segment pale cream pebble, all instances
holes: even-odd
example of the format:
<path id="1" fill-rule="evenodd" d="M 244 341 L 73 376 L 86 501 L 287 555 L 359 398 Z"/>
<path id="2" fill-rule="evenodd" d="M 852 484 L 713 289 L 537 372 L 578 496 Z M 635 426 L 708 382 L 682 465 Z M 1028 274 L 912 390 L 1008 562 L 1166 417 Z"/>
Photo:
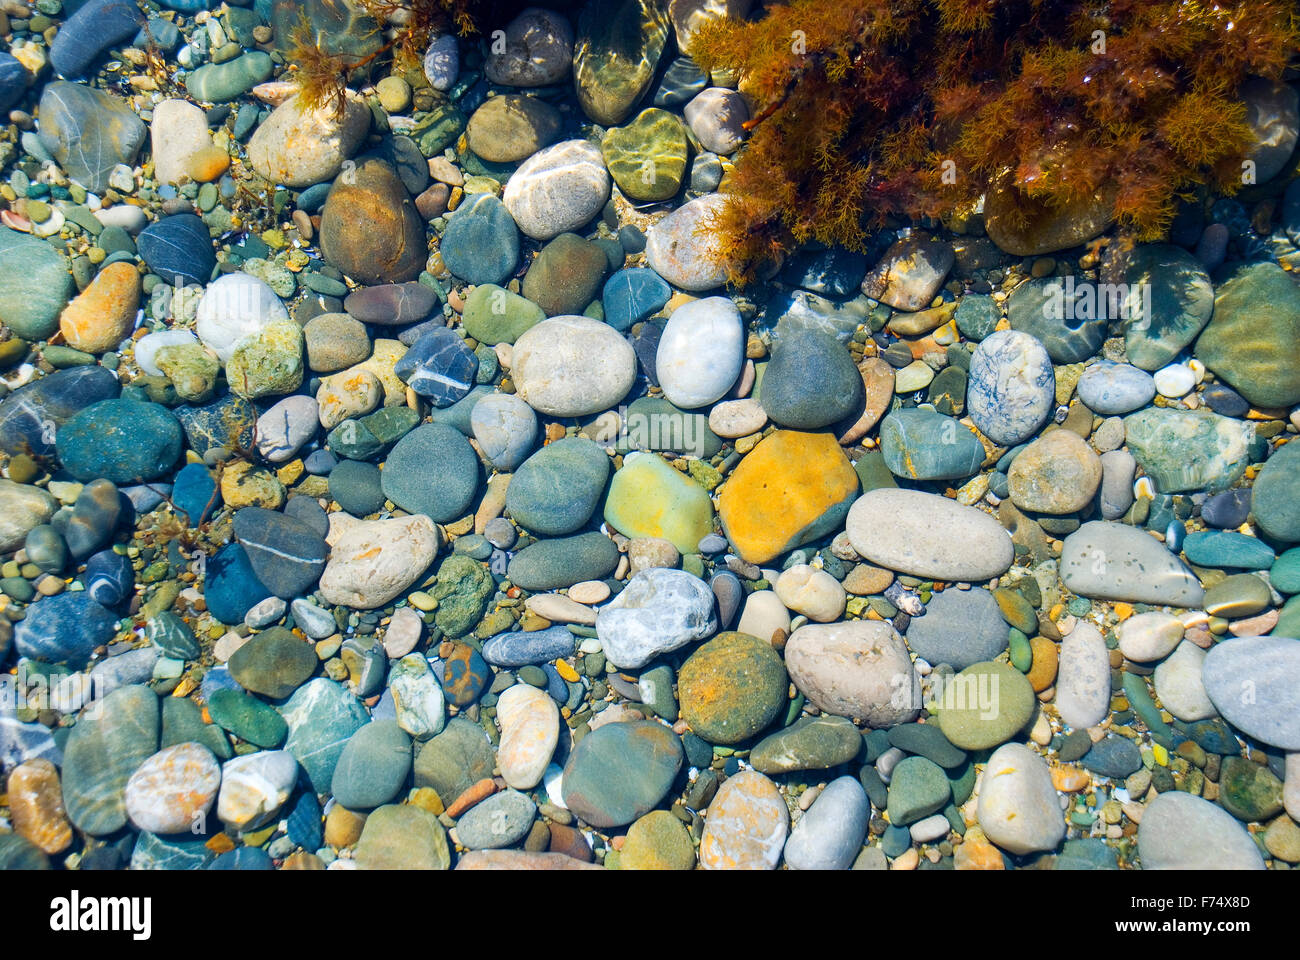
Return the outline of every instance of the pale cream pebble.
<path id="1" fill-rule="evenodd" d="M 217 640 L 213 647 L 213 656 L 216 661 L 224 663 L 229 660 L 232 655 L 252 638 L 241 636 L 234 631 L 229 631 Z"/>
<path id="2" fill-rule="evenodd" d="M 620 558 L 614 574 L 615 580 L 622 580 L 626 578 L 628 574 L 630 566 L 630 561 L 625 553 Z"/>
<path id="3" fill-rule="evenodd" d="M 513 358 L 513 345 L 505 342 L 502 342 L 495 345 L 493 349 L 499 364 L 502 369 L 507 371 L 511 369 Z"/>
<path id="4" fill-rule="evenodd" d="M 561 594 L 550 593 L 533 595 L 526 600 L 526 608 L 531 612 L 552 622 L 561 624 L 570 623 L 585 625 L 594 625 L 596 621 L 596 611 Z"/>
<path id="5" fill-rule="evenodd" d="M 846 594 L 840 583 L 826 571 L 803 564 L 798 564 L 785 570 L 776 581 L 775 588 L 777 595 L 785 606 L 818 622 L 825 623 L 833 621 L 840 617 L 845 610 Z"/>
<path id="6" fill-rule="evenodd" d="M 916 870 L 919 865 L 920 859 L 920 852 L 914 847 L 909 849 L 891 862 L 889 868 L 890 870 L 907 871 Z"/>
<path id="7" fill-rule="evenodd" d="M 711 409 L 708 419 L 710 429 L 720 437 L 732 439 L 753 434 L 763 429 L 768 420 L 767 413 L 756 400 L 746 398 L 720 402 Z"/>
<path id="8" fill-rule="evenodd" d="M 609 597 L 610 591 L 608 585 L 601 581 L 583 581 L 570 587 L 568 591 L 568 598 L 580 604 L 591 605 L 601 603 Z"/>
<path id="9" fill-rule="evenodd" d="M 1046 746 L 1051 742 L 1052 736 L 1052 729 L 1050 721 L 1045 713 L 1040 708 L 1031 730 L 1030 737 L 1033 742 L 1041 746 Z"/>

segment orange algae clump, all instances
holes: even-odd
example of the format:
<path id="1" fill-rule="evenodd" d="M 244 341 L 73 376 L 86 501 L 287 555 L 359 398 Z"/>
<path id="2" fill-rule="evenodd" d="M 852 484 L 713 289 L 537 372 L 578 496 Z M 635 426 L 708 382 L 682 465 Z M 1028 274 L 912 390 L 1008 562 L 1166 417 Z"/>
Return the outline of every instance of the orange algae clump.
<path id="1" fill-rule="evenodd" d="M 760 564 L 842 526 L 848 510 L 858 492 L 858 477 L 832 434 L 777 430 L 757 444 L 739 463 L 719 495 L 719 512 L 725 531 L 744 561 Z"/>

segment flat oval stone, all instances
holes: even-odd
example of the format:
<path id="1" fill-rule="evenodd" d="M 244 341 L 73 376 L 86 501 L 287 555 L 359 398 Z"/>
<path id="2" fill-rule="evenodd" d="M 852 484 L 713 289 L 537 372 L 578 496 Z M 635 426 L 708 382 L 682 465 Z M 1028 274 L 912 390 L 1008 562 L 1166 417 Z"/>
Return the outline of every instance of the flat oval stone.
<path id="1" fill-rule="evenodd" d="M 1008 645 L 1008 631 L 995 597 L 987 590 L 978 587 L 968 590 L 947 589 L 933 595 L 922 616 L 912 618 L 907 630 L 907 645 L 930 664 L 949 663 L 954 669 L 962 670 L 974 663 L 995 659 Z"/>
<path id="2" fill-rule="evenodd" d="M 599 213 L 609 196 L 610 178 L 598 146 L 584 140 L 567 140 L 538 151 L 520 166 L 507 182 L 502 198 L 505 206 L 523 232 L 534 239 L 548 240 L 562 233 L 576 230 L 586 225 Z"/>
<path id="3" fill-rule="evenodd" d="M 1249 453 L 1255 433 L 1252 424 L 1204 411 L 1184 411 L 1167 408 L 1150 408 L 1125 417 L 1125 434 L 1129 449 L 1161 493 L 1195 490 L 1214 492 L 1227 488 L 1242 476 L 1249 461 Z"/>
<path id="4" fill-rule="evenodd" d="M 258 579 L 277 596 L 288 600 L 308 592 L 315 586 L 325 568 L 329 548 L 324 540 L 305 523 L 283 513 L 258 507 L 246 507 L 234 514 L 233 533 L 242 546 Z"/>
<path id="5" fill-rule="evenodd" d="M 1197 578 L 1163 545 L 1148 534 L 1134 527 L 1112 522 L 1094 521 L 1084 524 L 1065 539 L 1060 562 L 1060 575 L 1067 588 L 1084 597 L 1189 607 L 1200 607 L 1204 592 Z"/>
<path id="6" fill-rule="evenodd" d="M 854 777 L 845 776 L 836 779 L 826 786 L 796 824 L 785 845 L 784 854 L 787 865 L 793 869 L 836 870 L 849 869 L 860 851 L 866 835 L 871 808 L 864 789 Z"/>
<path id="7" fill-rule="evenodd" d="M 496 635 L 483 644 L 483 658 L 495 666 L 514 667 L 542 663 L 574 655 L 577 645 L 576 636 L 561 624 L 541 630 L 508 632 Z"/>
<path id="8" fill-rule="evenodd" d="M 54 452 L 58 428 L 78 412 L 102 400 L 116 398 L 120 392 L 120 384 L 112 372 L 98 364 L 55 371 L 15 390 L 0 401 L 0 449 L 12 455 L 28 451 L 36 457 L 48 456 Z M 4 256 L 4 238 L 0 234 L 0 257 Z M 5 310 L 5 323 L 10 323 L 11 314 Z M 0 291 L 5 281 L 0 279 Z M 0 304 L 5 294 L 0 292 Z M 60 261 L 59 270 L 65 269 Z"/>
<path id="9" fill-rule="evenodd" d="M 1185 792 L 1175 790 L 1162 793 L 1146 805 L 1138 832 L 1138 846 L 1142 868 L 1146 870 L 1264 870 L 1265 863 L 1254 841 L 1241 823 L 1220 806 Z"/>
<path id="10" fill-rule="evenodd" d="M 785 665 L 794 684 L 812 703 L 825 713 L 855 718 L 871 727 L 883 728 L 913 720 L 919 711 L 921 700 L 920 678 L 914 672 L 903 640 L 889 623 L 859 620 L 830 624 L 808 624 L 794 631 L 785 647 Z"/>
<path id="11" fill-rule="evenodd" d="M 1009 568 L 1015 555 L 1010 536 L 992 516 L 938 495 L 917 491 L 888 488 L 872 490 L 860 497 L 849 510 L 846 527 L 850 542 L 859 554 L 879 566 L 920 577 L 951 581 L 983 581 L 1000 575 Z"/>
<path id="12" fill-rule="evenodd" d="M 729 263 L 721 248 L 721 238 L 711 230 L 699 228 L 726 205 L 725 197 L 716 193 L 711 193 L 685 203 L 654 224 L 647 232 L 645 254 L 648 265 L 671 284 L 685 290 L 697 292 L 721 286 L 726 280 Z"/>
<path id="13" fill-rule="evenodd" d="M 431 288 L 419 282 L 400 283 L 376 285 L 356 290 L 344 299 L 344 309 L 347 314 L 365 323 L 373 323 L 384 326 L 395 326 L 417 323 L 427 318 L 437 302 L 437 297 Z"/>
<path id="14" fill-rule="evenodd" d="M 95 193 L 102 194 L 108 188 L 110 175 L 118 164 L 132 165 L 146 136 L 146 127 L 127 101 L 86 84 L 58 80 L 45 84 L 38 111 L 41 119 L 38 133 L 39 141 L 73 180 Z M 136 242 L 141 255 L 149 262 L 141 241 L 143 232 Z M 207 242 L 206 226 L 203 239 Z"/>
<path id="15" fill-rule="evenodd" d="M 544 691 L 523 683 L 512 686 L 502 693 L 497 703 L 497 719 L 502 734 L 498 749 L 498 763 L 507 784 L 517 790 L 530 790 L 540 782 L 558 744 L 560 716 L 556 702 Z"/>
<path id="16" fill-rule="evenodd" d="M 682 763 L 683 755 L 680 741 L 669 728 L 653 721 L 607 723 L 588 734 L 575 747 L 565 768 L 563 780 L 563 797 L 565 806 L 594 827 L 611 827 L 629 823 L 656 807 L 667 793 Z"/>
<path id="17" fill-rule="evenodd" d="M 468 282 L 481 285 L 505 283 L 514 273 L 519 263 L 520 245 L 519 229 L 506 206 L 492 194 L 485 193 L 469 197 L 449 218 L 440 246 L 447 269 Z"/>
<path id="18" fill-rule="evenodd" d="M 689 409 L 710 404 L 726 395 L 739 376 L 744 359 L 744 325 L 736 306 L 728 298 L 714 297 L 686 303 L 673 312 L 659 342 L 655 364 L 657 376 L 666 398 L 676 406 Z"/>
<path id="19" fill-rule="evenodd" d="M 1102 362 L 1089 367 L 1078 380 L 1076 390 L 1080 399 L 1095 413 L 1105 416 L 1125 414 L 1144 406 L 1155 396 L 1156 382 L 1149 373 L 1133 365 Z"/>
<path id="20" fill-rule="evenodd" d="M 1183 551 L 1189 562 L 1205 567 L 1234 568 L 1252 570 L 1262 570 L 1272 566 L 1276 557 L 1274 550 L 1259 538 L 1245 535 L 1232 530 L 1200 531 L 1189 534 L 1183 544 Z"/>
<path id="21" fill-rule="evenodd" d="M 135 240 L 139 255 L 151 269 L 170 284 L 207 284 L 217 261 L 207 227 L 200 218 L 192 214 L 178 214 L 160 219 L 144 229 Z"/>
<path id="22" fill-rule="evenodd" d="M 117 617 L 85 592 L 71 592 L 38 599 L 27 611 L 27 616 L 15 626 L 13 636 L 15 648 L 21 656 L 46 662 L 65 662 L 76 670 L 84 667 L 97 647 L 108 643 L 117 628 Z"/>
<path id="23" fill-rule="evenodd" d="M 1055 849 L 1065 835 L 1065 824 L 1049 768 L 1042 758 L 1022 744 L 1004 744 L 990 757 L 984 774 L 977 807 L 977 821 L 990 841 L 1014 855 L 1022 856 L 1033 852 Z"/>
<path id="24" fill-rule="evenodd" d="M 560 536 L 571 533 L 586 525 L 598 506 L 609 476 L 609 458 L 597 444 L 585 438 L 567 437 L 543 447 L 523 462 L 513 476 L 506 494 L 506 510 L 523 528 L 544 536 Z"/>
<path id="25" fill-rule="evenodd" d="M 383 492 L 394 503 L 413 514 L 423 514 L 442 524 L 460 518 L 468 511 L 479 486 L 481 470 L 477 456 L 462 433 L 447 425 L 434 423 L 420 426 L 400 439 L 387 458 L 382 475 Z M 437 478 L 437 483 L 430 483 L 430 478 Z"/>
<path id="26" fill-rule="evenodd" d="M 1062 721 L 1073 728 L 1085 729 L 1101 722 L 1109 714 L 1110 698 L 1110 666 L 1105 641 L 1100 632 L 1091 624 L 1080 622 L 1061 642 L 1056 687 L 1055 705 Z"/>
<path id="27" fill-rule="evenodd" d="M 784 801 L 774 782 L 757 771 L 743 770 L 724 781 L 708 807 L 699 852 L 700 866 L 707 870 L 730 869 L 777 869 L 789 831 L 789 814 Z"/>
<path id="28" fill-rule="evenodd" d="M 509 563 L 507 575 L 513 583 L 529 591 L 538 592 L 562 589 L 582 581 L 603 579 L 616 568 L 620 556 L 614 542 L 602 534 L 593 532 L 570 537 L 538 541 L 518 552 Z"/>
<path id="29" fill-rule="evenodd" d="M 495 794 L 471 808 L 456 824 L 456 834 L 460 844 L 470 850 L 493 849 L 511 846 L 524 838 L 536 818 L 537 806 L 528 796 L 514 789 L 508 789 Z"/>
<path id="30" fill-rule="evenodd" d="M 1049 277 L 1029 280 L 1014 289 L 1006 302 L 1007 317 L 1012 329 L 1030 334 L 1040 341 L 1053 361 L 1062 364 L 1082 362 L 1098 352 L 1105 337 L 1109 321 L 1107 304 L 1096 304 L 1095 285 L 1072 277 Z"/>
<path id="31" fill-rule="evenodd" d="M 376 719 L 358 729 L 347 742 L 340 755 L 332 775 L 331 790 L 337 802 L 349 810 L 366 810 L 380 806 L 392 799 L 402 790 L 411 771 L 412 751 L 410 737 L 392 720 Z"/>
<path id="32" fill-rule="evenodd" d="M 434 406 L 446 407 L 465 397 L 474 386 L 479 366 L 478 358 L 458 333 L 444 327 L 434 327 L 418 339 L 394 366 L 393 372 L 418 394 L 429 399 Z"/>
<path id="33" fill-rule="evenodd" d="M 985 662 L 972 665 L 944 683 L 935 697 L 940 729 L 951 743 L 963 750 L 977 750 L 995 747 L 1015 736 L 1032 718 L 1036 702 L 1031 685 L 1019 671 L 1007 664 L 995 662 Z"/>
<path id="34" fill-rule="evenodd" d="M 749 759 L 754 769 L 769 775 L 806 770 L 824 770 L 852 761 L 862 749 L 862 737 L 856 726 L 847 718 L 827 715 L 816 717 L 804 717 L 782 730 L 766 737 L 753 747 Z"/>
<path id="35" fill-rule="evenodd" d="M 1300 750 L 1300 641 L 1280 636 L 1231 638 L 1216 644 L 1204 659 L 1202 675 L 1206 692 L 1225 719 L 1243 732 L 1266 743 L 1290 751 Z"/>
<path id="36" fill-rule="evenodd" d="M 272 750 L 238 756 L 226 762 L 222 767 L 220 791 L 217 798 L 217 816 L 222 822 L 241 830 L 254 830 L 272 821 L 287 801 L 298 777 L 299 766 L 295 758 L 288 751 Z M 290 835 L 295 834 L 291 826 Z"/>
<path id="37" fill-rule="evenodd" d="M 631 345 L 607 324 L 580 316 L 557 316 L 532 326 L 515 341 L 512 370 L 519 396 L 539 412 L 558 417 L 585 416 L 603 411 L 616 404 L 626 396 L 635 379 L 636 358 Z"/>
<path id="38" fill-rule="evenodd" d="M 231 675 L 244 689 L 275 699 L 288 697 L 304 683 L 315 671 L 318 661 L 312 647 L 283 627 L 274 627 L 253 637 L 241 646 L 227 662 Z"/>
<path id="39" fill-rule="evenodd" d="M 145 760 L 129 778 L 124 789 L 124 802 L 130 822 L 140 829 L 159 834 L 171 834 L 189 830 L 205 816 L 215 801 L 221 780 L 221 772 L 216 760 L 207 748 L 197 743 L 182 743 L 167 747 Z"/>
<path id="40" fill-rule="evenodd" d="M 78 829 L 95 836 L 104 836 L 120 829 L 128 823 L 124 792 L 127 782 L 139 766 L 157 751 L 159 740 L 159 708 L 157 696 L 147 686 L 131 685 L 114 690 L 103 699 L 93 701 L 84 709 L 66 742 L 62 771 L 63 797 L 69 819 Z"/>

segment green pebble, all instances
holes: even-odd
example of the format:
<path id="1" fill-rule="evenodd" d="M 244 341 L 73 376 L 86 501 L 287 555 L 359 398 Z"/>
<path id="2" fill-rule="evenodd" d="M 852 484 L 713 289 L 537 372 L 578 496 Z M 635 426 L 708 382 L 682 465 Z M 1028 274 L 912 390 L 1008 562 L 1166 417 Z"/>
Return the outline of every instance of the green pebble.
<path id="1" fill-rule="evenodd" d="M 1032 649 L 1029 638 L 1019 629 L 1011 627 L 1009 631 L 1009 638 L 1008 642 L 1011 664 L 1023 673 L 1028 673 L 1032 666 Z"/>

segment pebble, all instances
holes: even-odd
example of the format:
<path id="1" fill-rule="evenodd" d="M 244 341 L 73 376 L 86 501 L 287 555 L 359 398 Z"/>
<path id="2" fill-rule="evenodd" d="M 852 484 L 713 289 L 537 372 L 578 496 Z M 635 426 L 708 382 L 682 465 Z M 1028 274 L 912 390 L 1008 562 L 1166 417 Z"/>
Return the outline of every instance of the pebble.
<path id="1" fill-rule="evenodd" d="M 327 602 L 366 609 L 384 606 L 410 586 L 432 563 L 439 547 L 439 535 L 430 517 L 419 514 L 407 517 L 358 522 L 332 542 L 330 556 L 320 580 L 319 590 Z"/>
<path id="2" fill-rule="evenodd" d="M 558 744 L 560 717 L 555 703 L 546 693 L 527 684 L 516 684 L 502 693 L 497 705 L 497 718 L 502 733 L 498 751 L 498 762 L 507 784 L 518 790 L 532 789 L 540 782 Z"/>
<path id="3" fill-rule="evenodd" d="M 224 823 L 241 831 L 255 830 L 271 822 L 285 805 L 296 783 L 299 769 L 297 761 L 289 752 L 281 750 L 269 750 L 238 756 L 226 762 L 221 769 L 221 782 L 216 809 L 218 818 Z"/>
<path id="4" fill-rule="evenodd" d="M 1300 706 L 1297 702 L 1297 672 L 1300 668 L 1300 641 L 1280 636 L 1264 637 L 1237 637 L 1217 643 L 1204 658 L 1202 676 L 1205 691 L 1214 705 L 1227 721 L 1248 735 L 1271 745 L 1290 751 L 1300 750 Z"/>
<path id="5" fill-rule="evenodd" d="M 1230 814 L 1220 807 L 1201 798 L 1181 791 L 1169 791 L 1160 795 L 1145 806 L 1138 831 L 1138 847 L 1143 870 L 1229 869 L 1262 870 L 1265 865 L 1258 848 L 1245 828 Z"/>
<path id="6" fill-rule="evenodd" d="M 988 590 L 979 587 L 968 590 L 948 589 L 934 595 L 924 609 L 924 615 L 912 619 L 907 630 L 907 640 L 910 648 L 931 664 L 947 663 L 959 671 L 975 663 L 995 659 L 1008 645 L 1008 633 L 1006 624 L 996 599 Z"/>
<path id="7" fill-rule="evenodd" d="M 583 317 L 561 316 L 543 321 L 529 328 L 515 341 L 512 371 L 519 397 L 540 413 L 558 417 L 588 416 L 612 407 L 626 396 L 635 379 L 636 359 L 631 346 L 606 324 Z"/>
<path id="8" fill-rule="evenodd" d="M 599 611 L 594 625 L 609 663 L 624 669 L 639 668 L 658 655 L 711 635 L 717 628 L 713 595 L 707 584 L 691 574 L 682 571 L 658 568 L 640 571 L 616 597 Z"/>
<path id="9" fill-rule="evenodd" d="M 993 753 L 982 777 L 976 814 L 980 828 L 993 843 L 1013 854 L 1022 856 L 1034 852 L 1054 849 L 1065 836 L 1065 825 L 1047 764 L 1036 754 L 1021 744 L 1005 744 Z"/>
<path id="10" fill-rule="evenodd" d="M 801 430 L 816 430 L 827 426 L 850 415 L 863 398 L 862 380 L 848 351 L 831 336 L 812 331 L 784 337 L 776 347 L 764 378 L 759 399 L 768 416 L 780 426 Z M 808 384 L 817 384 L 817 389 L 810 392 Z"/>
<path id="11" fill-rule="evenodd" d="M 362 99 L 350 94 L 339 104 L 334 103 L 314 109 L 307 107 L 297 95 L 278 106 L 257 127 L 246 147 L 249 162 L 255 171 L 267 181 L 294 189 L 300 189 L 331 180 L 339 174 L 347 160 L 355 154 L 363 142 L 371 123 L 370 113 Z"/>
<path id="12" fill-rule="evenodd" d="M 562 233 L 576 230 L 588 224 L 599 212 L 609 197 L 610 178 L 598 147 L 584 140 L 567 140 L 541 150 L 529 157 L 509 179 L 501 199 L 521 231 L 536 240 L 548 240 Z"/>
<path id="13" fill-rule="evenodd" d="M 184 743 L 167 747 L 145 760 L 128 779 L 124 789 L 124 803 L 129 820 L 139 829 L 159 834 L 171 834 L 189 830 L 205 816 L 215 802 L 221 780 L 220 767 L 208 749 L 196 743 Z"/>
<path id="14" fill-rule="evenodd" d="M 1127 659 L 1137 662 L 1150 662 L 1162 660 L 1178 647 L 1184 636 L 1184 624 L 1177 616 L 1159 611 L 1150 611 L 1133 616 L 1121 623 L 1116 630 L 1119 650 Z"/>
<path id="15" fill-rule="evenodd" d="M 1048 418 L 1054 404 L 1055 378 L 1050 359 L 1041 342 L 1029 334 L 1012 330 L 994 332 L 981 341 L 971 358 L 968 384 L 967 405 L 971 418 L 983 433 L 996 443 L 1006 446 L 1022 443 L 1037 432 Z"/>
<path id="16" fill-rule="evenodd" d="M 1080 622 L 1064 639 L 1061 645 L 1054 703 L 1063 722 L 1072 727 L 1085 729 L 1099 724 L 1108 714 L 1110 702 L 1110 666 L 1105 641 L 1100 632 L 1091 624 Z"/>
<path id="17" fill-rule="evenodd" d="M 594 827 L 610 827 L 630 823 L 658 805 L 668 791 L 681 765 L 683 757 L 680 742 L 666 727 L 651 721 L 606 724 L 588 734 L 574 748 L 564 769 L 563 798 L 565 807 Z"/>
<path id="18" fill-rule="evenodd" d="M 1014 553 L 1011 540 L 995 519 L 975 509 L 937 495 L 913 490 L 879 489 L 867 492 L 852 505 L 846 520 L 849 540 L 860 555 L 879 566 L 920 577 L 954 581 L 983 581 L 1002 574 L 1010 567 Z"/>
<path id="19" fill-rule="evenodd" d="M 1094 521 L 1084 524 L 1065 539 L 1060 562 L 1061 579 L 1068 589 L 1083 597 L 1199 608 L 1205 593 L 1195 576 L 1161 544 L 1143 531 L 1117 523 Z"/>
<path id="20" fill-rule="evenodd" d="M 720 194 L 711 193 L 685 203 L 654 224 L 646 234 L 645 256 L 650 267 L 671 284 L 686 291 L 701 292 L 721 286 L 726 279 L 728 263 L 712 231 L 699 229 L 702 223 L 720 211 L 726 202 Z"/>
<path id="21" fill-rule="evenodd" d="M 739 312 L 729 298 L 711 297 L 684 304 L 672 313 L 659 342 L 655 366 L 657 377 L 666 398 L 676 406 L 689 409 L 711 404 L 726 395 L 739 375 L 743 361 L 744 327 Z"/>
<path id="22" fill-rule="evenodd" d="M 855 778 L 846 776 L 831 781 L 795 825 L 785 845 L 784 854 L 786 863 L 793 869 L 843 870 L 851 867 L 861 848 L 867 829 L 871 809 L 865 791 Z"/>
<path id="23" fill-rule="evenodd" d="M 699 864 L 706 870 L 729 869 L 777 869 L 789 832 L 789 813 L 775 783 L 761 773 L 746 770 L 727 778 L 719 788 L 708 808 L 699 850 Z"/>
<path id="24" fill-rule="evenodd" d="M 1159 387 L 1159 372 L 1153 380 L 1153 376 L 1132 365 L 1103 362 L 1088 367 L 1078 381 L 1076 387 L 1078 396 L 1092 411 L 1103 416 L 1122 415 L 1142 407 L 1150 402 Z M 1180 396 L 1190 390 L 1190 385 L 1187 390 L 1172 396 Z M 1171 395 L 1161 390 L 1163 396 Z"/>
<path id="25" fill-rule="evenodd" d="M 726 744 L 738 743 L 766 727 L 785 705 L 788 677 L 781 659 L 768 642 L 741 633 L 721 633 L 698 648 L 683 664 L 678 676 L 678 693 L 682 716 L 697 735 L 713 743 Z"/>

